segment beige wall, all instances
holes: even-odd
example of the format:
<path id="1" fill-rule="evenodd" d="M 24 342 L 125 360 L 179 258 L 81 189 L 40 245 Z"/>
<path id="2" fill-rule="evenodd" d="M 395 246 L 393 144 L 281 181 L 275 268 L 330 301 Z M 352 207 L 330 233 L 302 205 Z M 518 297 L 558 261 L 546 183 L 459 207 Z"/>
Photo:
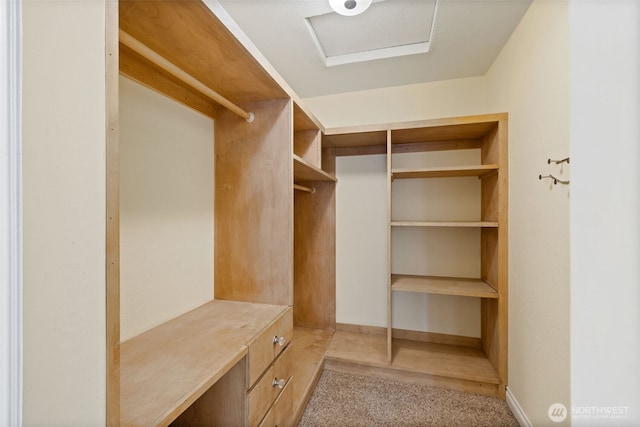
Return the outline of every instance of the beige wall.
<path id="1" fill-rule="evenodd" d="M 213 120 L 130 80 L 120 77 L 120 116 L 121 274 L 121 307 L 121 340 L 125 340 L 213 299 Z"/>
<path id="2" fill-rule="evenodd" d="M 509 348 L 509 387 L 533 425 L 544 425 L 550 422 L 547 412 L 550 405 L 558 401 L 570 408 L 570 334 L 569 325 L 570 307 L 569 288 L 570 280 L 569 257 L 569 186 L 554 185 L 548 180 L 539 182 L 538 175 L 550 173 L 570 179 L 569 166 L 552 166 L 547 164 L 547 158 L 564 158 L 569 156 L 569 40 L 568 7 L 567 2 L 534 2 L 486 76 L 489 110 L 508 111 L 510 115 L 509 248 L 510 265 Z"/>
<path id="3" fill-rule="evenodd" d="M 305 102 L 326 128 L 345 126 L 381 123 L 476 114 L 486 110 L 484 77 L 475 77 L 429 83 L 378 89 L 311 98 L 306 98 Z"/>
<path id="4" fill-rule="evenodd" d="M 24 389 L 24 426 L 44 426 L 87 427 L 104 425 L 105 421 L 105 167 L 105 24 L 104 1 L 27 1 L 23 2 L 23 205 L 24 249 L 23 255 Z"/>

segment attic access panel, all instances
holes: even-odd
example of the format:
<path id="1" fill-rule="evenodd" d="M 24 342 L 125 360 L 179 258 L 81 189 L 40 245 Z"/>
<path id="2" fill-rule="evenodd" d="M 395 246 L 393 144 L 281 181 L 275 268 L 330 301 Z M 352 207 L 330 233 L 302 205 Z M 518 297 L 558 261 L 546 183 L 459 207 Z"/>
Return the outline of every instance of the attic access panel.
<path id="1" fill-rule="evenodd" d="M 368 10 L 357 16 L 343 16 L 334 12 L 305 18 L 312 38 L 324 62 L 327 67 L 351 63 L 394 57 L 424 53 L 428 52 L 433 38 L 438 0 L 387 0 L 373 3 Z"/>

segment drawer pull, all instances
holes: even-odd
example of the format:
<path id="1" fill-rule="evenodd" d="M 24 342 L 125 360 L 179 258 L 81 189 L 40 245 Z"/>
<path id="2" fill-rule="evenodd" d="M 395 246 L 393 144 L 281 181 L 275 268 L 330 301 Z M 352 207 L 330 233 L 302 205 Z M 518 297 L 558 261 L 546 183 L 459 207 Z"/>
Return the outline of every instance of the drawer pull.
<path id="1" fill-rule="evenodd" d="M 286 380 L 285 379 L 281 379 L 279 380 L 276 378 L 273 379 L 272 385 L 273 387 L 277 387 L 281 389 L 285 386 L 286 382 Z"/>
<path id="2" fill-rule="evenodd" d="M 286 339 L 283 337 L 274 336 L 273 340 L 273 344 L 275 345 L 278 344 L 281 346 L 282 346 L 286 343 Z"/>

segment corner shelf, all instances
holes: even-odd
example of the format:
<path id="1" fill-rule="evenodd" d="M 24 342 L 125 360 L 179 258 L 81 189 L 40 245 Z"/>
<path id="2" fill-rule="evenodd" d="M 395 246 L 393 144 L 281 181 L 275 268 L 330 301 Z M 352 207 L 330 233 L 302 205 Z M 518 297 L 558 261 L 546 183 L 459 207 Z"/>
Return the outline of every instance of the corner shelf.
<path id="1" fill-rule="evenodd" d="M 393 227 L 451 227 L 474 228 L 498 228 L 498 222 L 486 221 L 393 221 L 389 224 Z"/>
<path id="2" fill-rule="evenodd" d="M 391 172 L 392 179 L 403 179 L 426 178 L 460 177 L 472 177 L 476 176 L 482 178 L 498 171 L 499 167 L 497 164 L 486 164 L 488 165 L 467 166 L 449 167 L 431 168 L 409 169 L 393 169 Z"/>
<path id="3" fill-rule="evenodd" d="M 297 155 L 293 153 L 294 173 L 294 182 L 311 182 L 316 181 L 335 182 L 336 178 L 328 173 L 312 165 Z"/>
<path id="4" fill-rule="evenodd" d="M 486 298 L 498 298 L 498 293 L 487 283 L 480 279 L 448 277 L 426 276 L 392 274 L 391 279 L 391 285 L 392 291 L 397 291 L 421 293 Z"/>

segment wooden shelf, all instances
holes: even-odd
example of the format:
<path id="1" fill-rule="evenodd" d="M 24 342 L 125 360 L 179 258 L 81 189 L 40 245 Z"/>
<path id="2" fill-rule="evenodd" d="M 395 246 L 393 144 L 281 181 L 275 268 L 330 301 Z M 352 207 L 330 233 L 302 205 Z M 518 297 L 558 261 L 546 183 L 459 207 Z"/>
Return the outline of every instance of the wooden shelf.
<path id="1" fill-rule="evenodd" d="M 387 363 L 387 337 L 383 335 L 372 335 L 341 331 L 336 331 L 325 356 L 325 369 L 347 369 L 351 372 L 381 376 L 402 381 L 406 381 L 430 383 L 490 395 L 494 394 L 499 381 L 497 373 L 481 349 L 462 346 L 396 339 L 393 340 L 393 358 L 391 364 Z"/>
<path id="2" fill-rule="evenodd" d="M 431 142 L 471 140 L 476 139 L 482 139 L 488 135 L 497 128 L 500 118 L 500 114 L 495 115 L 473 116 L 457 118 L 441 119 L 430 120 L 414 122 L 408 122 L 392 130 L 391 134 L 392 144 L 405 144 Z"/>
<path id="3" fill-rule="evenodd" d="M 357 128 L 341 128 L 339 129 L 326 130 L 323 140 L 323 146 L 329 148 L 365 147 L 378 146 L 384 147 L 382 152 L 386 151 L 387 133 L 385 129 L 379 129 L 369 130 Z"/>
<path id="4" fill-rule="evenodd" d="M 493 132 L 497 128 L 500 121 L 506 119 L 506 114 L 488 114 L 484 115 L 423 120 L 410 122 L 395 122 L 382 124 L 335 128 L 326 129 L 324 141 L 325 146 L 339 149 L 373 147 L 380 147 L 382 150 L 372 150 L 369 154 L 380 154 L 386 152 L 387 130 L 391 130 L 392 152 L 404 152 L 480 148 L 482 144 L 482 140 Z M 343 155 L 353 154 L 347 151 Z"/>
<path id="5" fill-rule="evenodd" d="M 495 173 L 499 168 L 499 166 L 495 164 L 490 164 L 488 165 L 467 166 L 457 167 L 429 168 L 419 169 L 395 169 L 391 171 L 392 180 L 393 179 L 433 178 L 454 177 L 474 177 L 472 176 L 482 177 L 489 174 Z"/>
<path id="6" fill-rule="evenodd" d="M 498 298 L 498 292 L 481 279 L 458 278 L 448 277 L 405 275 L 395 274 L 391 276 L 391 287 L 393 291 L 397 291 L 460 296 L 487 298 Z"/>
<path id="7" fill-rule="evenodd" d="M 292 91 L 246 36 L 239 31 L 226 12 L 219 6 L 199 1 L 177 2 L 120 0 L 119 5 L 119 25 L 121 29 L 206 86 L 234 103 L 239 105 L 255 102 L 289 97 Z M 210 116 L 216 117 L 216 107 L 211 108 L 209 100 L 182 83 L 178 83 L 164 71 L 125 47 L 121 46 L 120 70 L 124 75 Z"/>
<path id="8" fill-rule="evenodd" d="M 312 165 L 297 155 L 293 153 L 294 169 L 294 183 L 303 182 L 309 182 L 320 181 L 335 182 L 336 178 L 328 173 Z"/>
<path id="9" fill-rule="evenodd" d="M 129 340 L 122 343 L 120 348 L 121 410 L 120 425 L 152 426 L 169 424 L 242 359 L 248 352 L 246 344 L 289 307 L 282 306 L 214 300 Z"/>
<path id="10" fill-rule="evenodd" d="M 478 228 L 498 228 L 498 223 L 489 221 L 392 221 L 390 226 L 397 227 L 445 227 Z"/>
<path id="11" fill-rule="evenodd" d="M 323 370 L 325 353 L 334 334 L 333 330 L 327 330 L 294 328 L 293 337 L 290 350 L 292 359 L 296 362 L 292 364 L 292 374 L 294 379 L 292 383 L 293 387 L 293 414 L 295 423 L 293 425 L 297 424 L 303 413 L 307 403 L 313 392 Z"/>
<path id="12" fill-rule="evenodd" d="M 294 100 L 294 132 L 313 130 L 323 130 L 322 126 L 315 116 L 309 111 L 308 111 L 304 105 Z"/>

